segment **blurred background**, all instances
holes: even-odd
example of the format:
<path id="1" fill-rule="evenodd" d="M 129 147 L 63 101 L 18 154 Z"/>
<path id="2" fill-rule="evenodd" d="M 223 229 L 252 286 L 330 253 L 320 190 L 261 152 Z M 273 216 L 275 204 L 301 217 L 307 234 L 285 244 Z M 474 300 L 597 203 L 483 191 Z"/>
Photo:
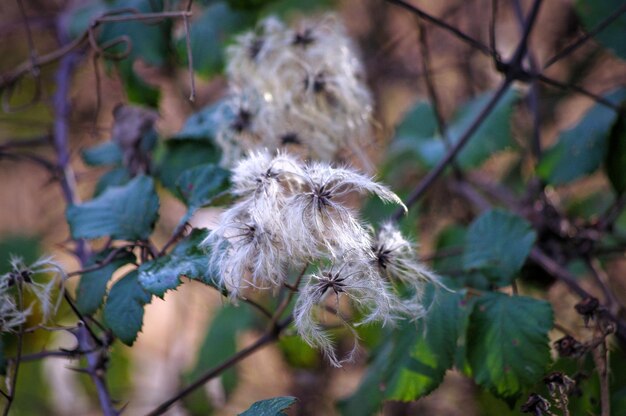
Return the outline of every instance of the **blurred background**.
<path id="1" fill-rule="evenodd" d="M 406 195 L 427 169 L 414 163 L 399 172 L 390 170 L 386 153 L 397 125 L 417 101 L 433 101 L 427 77 L 434 87 L 441 116 L 448 121 L 466 101 L 496 86 L 501 78 L 491 58 L 439 28 L 388 2 L 351 0 L 320 2 L 299 0 L 270 2 L 261 14 L 278 13 L 288 21 L 332 10 L 340 15 L 360 50 L 369 84 L 376 101 L 376 139 L 363 147 L 393 189 Z M 205 11 L 218 5 L 246 14 L 246 1 L 218 2 L 209 0 L 192 2 L 192 21 L 196 100 L 190 103 L 182 20 L 173 18 L 159 25 L 170 25 L 171 38 L 155 45 L 152 30 L 159 26 L 130 22 L 124 27 L 143 31 L 146 51 L 162 45 L 165 58 L 133 55 L 117 66 L 97 58 L 91 48 L 77 49 L 68 79 L 70 158 L 81 200 L 89 199 L 105 169 L 85 165 L 80 152 L 110 138 L 115 105 L 131 101 L 154 107 L 158 114 L 156 127 L 160 140 L 166 140 L 180 130 L 188 117 L 224 95 L 227 83 L 219 71 L 223 65 L 223 49 L 237 30 L 208 18 Z M 53 134 L 60 65 L 58 61 L 40 68 L 40 89 L 29 72 L 4 99 L 0 118 L 0 272 L 6 272 L 11 252 L 32 261 L 43 253 L 54 255 L 69 272 L 80 266 L 66 248 L 69 237 L 62 190 L 54 176 L 30 159 L 56 157 L 47 144 Z M 209 346 L 202 347 L 216 314 L 233 314 L 216 291 L 192 280 L 146 306 L 143 329 L 132 349 L 117 342 L 113 348 L 108 379 L 112 394 L 131 416 L 145 413 L 173 393 L 215 357 L 202 358 Z M 301 400 L 292 414 L 337 415 L 335 404 L 355 391 L 364 374 L 367 354 L 341 369 L 330 368 L 323 359 L 294 336 L 287 336 L 280 344 L 267 346 L 237 366 L 238 384 L 220 377 L 170 411 L 171 415 L 202 414 L 231 415 L 245 410 L 254 400 L 292 394 Z M 115 5 L 106 1 L 7 0 L 0 3 L 0 77 L 27 61 L 35 47 L 38 57 L 55 50 L 77 35 L 96 12 Z M 53 358 L 23 364 L 13 415 L 99 415 L 95 391 L 86 375 L 72 370 L 79 362 Z M 381 414 L 502 415 L 511 412 L 504 403 L 477 389 L 473 382 L 456 371 L 449 371 L 441 388 L 415 403 L 386 403 Z M 545 75 L 600 95 L 626 82 L 626 63 L 594 39 L 550 67 Z M 473 213 L 443 180 L 424 199 L 410 229 L 420 245 L 420 255 L 426 258 L 435 251 L 440 233 L 453 223 L 468 223 Z M 571 0 L 552 0 L 543 4 L 529 46 L 534 61 L 543 62 L 583 32 L 584 24 Z M 547 146 L 554 142 L 558 132 L 574 124 L 595 102 L 583 95 L 542 84 L 538 104 L 542 144 Z M 510 118 L 511 133 L 519 149 L 500 152 L 477 171 L 476 176 L 502 181 L 515 164 L 523 174 L 531 169 L 533 124 L 530 107 L 522 101 Z M 492 0 L 413 0 L 413 4 L 477 39 L 488 43 Z M 551 195 L 573 213 L 593 213 L 608 205 L 611 197 L 607 179 L 599 173 Z M 511 56 L 521 34 L 516 2 L 499 1 L 495 29 L 496 48 L 503 57 Z M 159 248 L 166 242 L 185 211 L 185 206 L 162 186 L 160 217 L 153 240 Z M 561 321 L 579 326 L 571 307 L 578 300 L 557 282 L 546 291 Z M 72 346 L 73 339 L 62 332 L 39 331 L 26 337 L 27 352 Z M 625 301 L 626 283 L 623 252 L 608 262 L 614 293 Z M 218 211 L 201 209 L 190 221 L 196 227 L 210 227 Z M 261 332 L 247 329 L 237 335 L 236 344 L 239 349 L 253 342 Z M 160 1 L 134 0 L 116 4 L 147 9 Z M 54 322 L 61 325 L 73 316 L 63 308 Z M 15 147 L 26 157 L 15 158 L 8 156 Z M 76 276 L 67 282 L 70 292 L 77 285 Z M 531 2 L 524 0 L 518 4 L 526 12 Z M 514 87 L 525 92 L 530 85 L 520 83 Z M 168 9 L 184 7 L 173 0 Z M 423 60 L 425 47 L 430 60 Z"/>

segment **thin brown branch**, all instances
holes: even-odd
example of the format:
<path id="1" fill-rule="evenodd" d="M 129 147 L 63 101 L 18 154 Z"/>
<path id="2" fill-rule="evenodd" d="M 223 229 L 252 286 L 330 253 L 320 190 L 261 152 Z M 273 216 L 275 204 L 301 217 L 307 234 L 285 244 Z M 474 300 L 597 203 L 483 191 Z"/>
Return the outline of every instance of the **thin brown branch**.
<path id="1" fill-rule="evenodd" d="M 245 299 L 241 299 L 243 302 L 248 304 L 258 310 L 262 315 L 271 320 L 273 317 L 272 313 L 269 310 L 259 303 L 251 299 L 247 298 Z"/>
<path id="2" fill-rule="evenodd" d="M 473 135 L 491 113 L 497 104 L 509 87 L 512 81 L 511 79 L 505 78 L 497 90 L 472 123 L 467 129 L 454 146 L 448 151 L 444 157 L 421 181 L 415 189 L 410 194 L 405 203 L 408 208 L 414 205 L 444 171 L 450 163 L 469 141 Z M 397 221 L 404 215 L 404 210 L 400 209 L 393 214 L 392 218 Z"/>
<path id="3" fill-rule="evenodd" d="M 615 10 L 601 22 L 589 31 L 571 43 L 546 61 L 543 68 L 544 70 L 576 50 L 586 43 L 590 39 L 602 31 L 622 15 L 626 12 L 626 3 L 623 3 L 620 7 Z"/>
<path id="4" fill-rule="evenodd" d="M 598 339 L 598 345 L 592 349 L 592 354 L 597 372 L 599 377 L 600 385 L 600 416 L 611 416 L 611 404 L 609 378 L 608 363 L 608 350 L 606 344 L 606 334 L 604 334 L 601 328 L 597 325 L 595 333 L 596 339 Z"/>
<path id="5" fill-rule="evenodd" d="M 579 86 L 570 84 L 566 84 L 562 82 L 548 77 L 542 74 L 536 74 L 533 76 L 540 81 L 546 84 L 564 91 L 571 91 L 585 96 L 600 104 L 601 104 L 617 112 L 621 111 L 620 110 L 620 106 L 613 103 L 603 97 L 589 91 Z"/>
<path id="6" fill-rule="evenodd" d="M 489 44 L 494 61 L 499 60 L 497 49 L 496 40 L 496 22 L 498 10 L 498 0 L 491 0 L 491 15 L 489 27 Z"/>
<path id="7" fill-rule="evenodd" d="M 146 415 L 149 416 L 155 416 L 163 414 L 175 403 L 187 396 L 194 391 L 201 387 L 209 381 L 235 365 L 245 358 L 251 355 L 263 347 L 277 340 L 284 329 L 290 325 L 292 318 L 291 316 L 272 328 L 251 345 L 243 349 L 219 365 L 205 373 L 186 387 L 181 390 Z"/>
<path id="8" fill-rule="evenodd" d="M 99 270 L 105 267 L 117 259 L 120 258 L 122 253 L 128 252 L 129 248 L 135 247 L 135 244 L 130 244 L 124 246 L 113 249 L 105 258 L 100 261 L 96 261 L 96 263 L 90 266 L 85 267 L 78 270 L 66 273 L 68 277 L 80 275 L 94 271 Z"/>
<path id="9" fill-rule="evenodd" d="M 309 266 L 309 264 L 306 264 L 301 271 L 297 277 L 293 285 L 294 290 L 290 289 L 288 294 L 286 297 L 278 307 L 274 314 L 270 323 L 270 328 L 275 327 L 278 321 L 281 317 L 284 312 L 289 305 L 294 295 L 298 292 L 300 284 L 305 273 Z"/>
<path id="10" fill-rule="evenodd" d="M 480 51 L 488 56 L 492 56 L 492 51 L 488 46 L 466 34 L 455 27 L 438 18 L 431 15 L 425 12 L 416 6 L 403 0 L 385 0 L 388 2 L 401 7 L 413 13 L 422 19 L 439 27 L 454 35 L 455 37 L 476 49 Z"/>
<path id="11" fill-rule="evenodd" d="M 599 261 L 596 259 L 588 257 L 585 260 L 586 265 L 592 276 L 595 281 L 602 291 L 604 296 L 604 299 L 607 305 L 608 309 L 614 313 L 616 313 L 620 306 L 618 301 L 611 290 L 609 286 L 608 276 L 601 266 Z"/>
<path id="12" fill-rule="evenodd" d="M 596 226 L 598 230 L 603 231 L 610 230 L 615 222 L 618 218 L 626 206 L 626 194 L 623 194 L 616 198 L 604 214 L 598 221 Z"/>
<path id="13" fill-rule="evenodd" d="M 39 56 L 36 61 L 36 65 L 33 65 L 32 59 L 27 60 L 12 70 L 0 76 L 0 90 L 4 90 L 15 82 L 24 75 L 32 71 L 36 68 L 40 68 L 55 62 L 89 42 L 89 37 L 100 24 L 116 22 L 141 21 L 145 23 L 154 22 L 169 18 L 188 18 L 193 14 L 189 11 L 146 13 L 140 13 L 133 9 L 123 9 L 107 13 L 93 20 L 93 21 L 87 30 L 70 42 L 65 44 L 59 48 L 46 54 Z M 113 15 L 121 12 L 132 13 L 128 15 Z"/>

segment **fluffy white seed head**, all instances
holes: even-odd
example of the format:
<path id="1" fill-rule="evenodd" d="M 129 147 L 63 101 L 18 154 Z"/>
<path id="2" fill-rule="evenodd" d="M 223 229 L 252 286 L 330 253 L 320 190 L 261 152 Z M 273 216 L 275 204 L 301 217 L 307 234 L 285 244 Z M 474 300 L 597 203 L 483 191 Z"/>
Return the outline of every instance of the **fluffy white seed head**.
<path id="1" fill-rule="evenodd" d="M 41 316 L 41 323 L 45 323 L 56 313 L 61 301 L 64 288 L 63 284 L 67 276 L 61 266 L 50 257 L 42 257 L 30 265 L 26 265 L 21 257 L 12 256 L 10 261 L 11 271 L 0 277 L 0 332 L 13 330 L 17 326 L 23 324 L 35 306 L 39 309 Z M 23 292 L 29 292 L 36 298 L 32 305 L 19 305 L 20 299 L 24 299 L 24 293 L 18 294 L 19 289 Z"/>
<path id="2" fill-rule="evenodd" d="M 403 311 L 404 307 L 401 301 L 393 294 L 388 285 L 380 277 L 366 272 L 363 268 L 364 263 L 353 259 L 335 268 L 326 269 L 309 276 L 305 286 L 301 290 L 294 311 L 294 321 L 298 332 L 305 342 L 314 347 L 320 348 L 328 358 L 332 365 L 340 367 L 342 362 L 349 361 L 356 350 L 356 333 L 352 331 L 355 338 L 355 348 L 345 360 L 339 360 L 336 355 L 331 337 L 324 329 L 319 317 L 329 308 L 349 329 L 351 326 L 341 312 L 340 298 L 345 297 L 353 307 L 363 313 L 363 319 L 355 324 L 356 326 L 374 322 L 380 322 L 384 325 L 393 324 Z"/>
<path id="3" fill-rule="evenodd" d="M 412 319 L 419 319 L 427 312 L 423 304 L 423 297 L 426 286 L 430 284 L 445 288 L 438 276 L 431 271 L 428 267 L 418 261 L 415 244 L 404 237 L 395 224 L 389 222 L 382 225 L 376 235 L 372 249 L 374 256 L 375 270 L 388 281 L 399 283 L 406 286 L 411 290 L 410 297 L 405 303 L 411 314 Z"/>
<path id="4" fill-rule="evenodd" d="M 218 132 L 217 140 L 224 150 L 222 165 L 230 166 L 237 160 L 237 156 L 251 150 L 265 148 L 271 149 L 286 148 L 305 157 L 326 160 L 336 159 L 341 152 L 346 150 L 358 154 L 369 167 L 369 163 L 360 148 L 362 144 L 372 139 L 373 100 L 365 81 L 364 71 L 355 47 L 339 19 L 333 15 L 326 15 L 320 19 L 300 21 L 291 29 L 274 17 L 267 18 L 254 30 L 239 36 L 234 44 L 227 49 L 227 73 L 230 89 L 229 101 L 232 108 L 236 108 L 234 122 L 224 123 Z M 243 124 L 238 110 L 243 110 Z"/>

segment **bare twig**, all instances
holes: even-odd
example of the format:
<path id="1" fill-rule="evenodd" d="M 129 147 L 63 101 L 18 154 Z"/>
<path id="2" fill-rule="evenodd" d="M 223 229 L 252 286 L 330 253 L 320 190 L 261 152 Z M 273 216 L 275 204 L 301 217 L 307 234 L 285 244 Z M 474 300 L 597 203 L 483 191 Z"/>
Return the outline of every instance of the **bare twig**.
<path id="1" fill-rule="evenodd" d="M 531 87 L 527 99 L 533 118 L 533 132 L 531 144 L 531 150 L 536 160 L 539 160 L 541 156 L 541 143 L 540 130 L 541 120 L 539 106 L 540 85 L 536 78 L 531 80 Z M 521 4 L 521 0 L 515 0 L 513 3 L 514 8 L 521 30 L 524 31 L 525 23 Z M 530 45 L 529 44 L 526 55 L 530 64 L 530 68 L 533 73 L 539 73 L 538 65 L 534 55 L 530 49 Z"/>
<path id="2" fill-rule="evenodd" d="M 276 326 L 276 324 L 281 317 L 284 312 L 289 305 L 294 295 L 298 292 L 300 283 L 309 265 L 310 264 L 306 264 L 301 271 L 297 277 L 293 285 L 294 289 L 290 289 L 288 294 L 281 304 L 278 307 L 273 315 L 272 319 L 269 326 L 271 328 Z"/>
<path id="3" fill-rule="evenodd" d="M 113 249 L 105 258 L 100 261 L 96 261 L 96 263 L 90 266 L 85 267 L 78 270 L 66 273 L 68 277 L 80 275 L 94 271 L 99 270 L 105 267 L 117 259 L 121 257 L 120 255 L 126 252 L 131 248 L 135 246 L 135 244 L 130 244 L 124 246 Z"/>
<path id="4" fill-rule="evenodd" d="M 598 341 L 598 345 L 592 349 L 592 354 L 597 372 L 599 377 L 600 385 L 600 406 L 601 416 L 611 416 L 611 405 L 609 379 L 608 364 L 608 352 L 606 344 L 606 335 L 602 330 L 598 324 L 595 331 L 595 336 Z"/>
<path id="5" fill-rule="evenodd" d="M 86 44 L 89 43 L 89 37 L 93 35 L 94 30 L 101 24 L 115 22 L 141 21 L 145 23 L 156 22 L 169 18 L 188 18 L 193 14 L 189 11 L 149 13 L 140 13 L 134 9 L 120 9 L 105 14 L 93 20 L 90 27 L 72 41 L 63 45 L 58 49 L 38 57 L 34 67 L 31 59 L 24 62 L 12 70 L 0 76 L 0 90 L 4 90 L 15 83 L 19 78 L 28 73 L 33 71 L 35 67 L 40 68 L 55 62 Z M 125 15 L 114 15 L 117 13 L 132 13 Z"/>
<path id="6" fill-rule="evenodd" d="M 522 37 L 510 61 L 510 66 L 521 68 L 522 63 L 528 49 L 529 37 L 531 33 L 537 18 L 539 10 L 541 6 L 543 0 L 535 0 L 530 11 L 528 16 L 524 23 Z"/>
<path id="7" fill-rule="evenodd" d="M 496 23 L 498 8 L 498 0 L 491 0 L 491 15 L 489 27 L 489 44 L 494 62 L 500 59 L 498 55 L 496 41 Z"/>
<path id="8" fill-rule="evenodd" d="M 243 349 L 216 367 L 208 371 L 186 387 L 178 392 L 172 397 L 165 401 L 156 408 L 147 414 L 147 416 L 156 416 L 164 413 L 175 403 L 199 388 L 209 381 L 235 365 L 245 358 L 254 353 L 266 345 L 271 343 L 277 340 L 284 329 L 290 325 L 292 318 L 291 316 L 271 328 L 253 344 Z"/>
<path id="9" fill-rule="evenodd" d="M 615 199 L 611 205 L 598 221 L 596 226 L 599 231 L 605 231 L 610 230 L 613 225 L 620 215 L 626 206 L 626 194 L 619 195 L 619 197 Z"/>
<path id="10" fill-rule="evenodd" d="M 453 147 L 448 151 L 444 157 L 421 181 L 415 189 L 411 193 L 405 202 L 406 206 L 410 207 L 418 201 L 421 197 L 430 187 L 450 163 L 469 141 L 478 128 L 491 113 L 501 98 L 508 89 L 512 80 L 506 77 L 497 90 L 493 95 L 489 101 Z M 404 209 L 398 209 L 391 218 L 397 221 L 404 215 Z"/>
<path id="11" fill-rule="evenodd" d="M 84 370 L 90 377 L 96 388 L 101 408 L 104 416 L 118 416 L 119 412 L 115 408 L 112 402 L 107 386 L 105 378 L 105 368 L 106 362 L 105 357 L 106 351 L 98 348 L 96 342 L 97 338 L 95 338 L 91 335 L 86 324 L 82 327 L 79 327 L 77 332 L 78 348 L 84 351 L 94 351 L 85 355 L 87 363 L 87 367 Z"/>
<path id="12" fill-rule="evenodd" d="M 396 5 L 408 10 L 419 17 L 449 32 L 459 39 L 488 56 L 492 56 L 492 51 L 488 46 L 464 33 L 455 27 L 438 18 L 435 17 L 427 13 L 415 6 L 403 0 L 387 0 L 388 2 Z"/>
<path id="13" fill-rule="evenodd" d="M 565 91 L 572 91 L 585 96 L 600 104 L 601 104 L 617 112 L 621 111 L 620 110 L 620 106 L 613 103 L 603 97 L 593 93 L 581 87 L 576 85 L 566 84 L 562 82 L 548 77 L 542 74 L 535 74 L 534 77 L 546 84 Z"/>
<path id="14" fill-rule="evenodd" d="M 608 277 L 606 273 L 602 268 L 598 260 L 590 257 L 585 259 L 586 265 L 597 284 L 601 289 L 603 293 L 605 302 L 607 303 L 607 307 L 614 313 L 616 313 L 620 306 L 618 301 L 611 290 L 609 286 Z"/>
<path id="15" fill-rule="evenodd" d="M 259 303 L 251 299 L 247 298 L 243 299 L 240 299 L 244 302 L 248 304 L 258 310 L 262 315 L 271 320 L 273 317 L 272 313 L 269 310 Z"/>
<path id="16" fill-rule="evenodd" d="M 576 50 L 594 36 L 602 31 L 619 17 L 626 12 L 626 2 L 616 9 L 612 13 L 596 26 L 585 34 L 564 48 L 546 61 L 543 68 L 544 70 L 563 58 Z"/>

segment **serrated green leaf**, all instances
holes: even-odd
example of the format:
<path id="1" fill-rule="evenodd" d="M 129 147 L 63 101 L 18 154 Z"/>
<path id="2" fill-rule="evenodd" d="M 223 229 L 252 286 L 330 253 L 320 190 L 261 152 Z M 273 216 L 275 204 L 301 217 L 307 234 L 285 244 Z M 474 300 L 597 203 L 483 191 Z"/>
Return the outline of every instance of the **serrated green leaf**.
<path id="1" fill-rule="evenodd" d="M 282 397 L 277 397 L 256 402 L 247 410 L 239 414 L 239 416 L 285 416 L 287 415 L 283 412 L 295 403 L 297 399 L 295 397 L 287 396 Z"/>
<path id="2" fill-rule="evenodd" d="M 615 12 L 617 7 L 624 3 L 616 2 L 609 0 L 576 0 L 575 6 L 578 16 L 582 21 L 587 30 L 591 30 Z M 624 42 L 624 34 L 626 31 L 626 15 L 623 14 L 594 36 L 602 45 L 611 50 L 620 58 L 626 59 L 626 45 Z"/>
<path id="3" fill-rule="evenodd" d="M 438 387 L 443 380 L 445 373 L 454 363 L 457 343 L 461 330 L 460 324 L 465 313 L 463 305 L 463 299 L 461 293 L 451 293 L 440 289 L 434 300 L 428 315 L 419 322 L 416 331 L 414 325 L 410 325 L 401 330 L 402 338 L 397 348 L 403 350 L 408 347 L 403 353 L 398 367 L 388 381 L 388 385 L 385 395 L 386 399 L 405 401 L 415 400 L 428 394 Z"/>
<path id="4" fill-rule="evenodd" d="M 626 121 L 623 116 L 618 117 L 609 135 L 608 151 L 605 160 L 605 169 L 608 177 L 615 191 L 619 194 L 623 194 L 626 190 Z"/>
<path id="5" fill-rule="evenodd" d="M 431 308 L 427 316 L 416 324 L 408 322 L 402 324 L 386 337 L 384 342 L 373 353 L 374 358 L 358 390 L 351 396 L 340 403 L 341 413 L 345 415 L 375 414 L 385 399 L 407 401 L 415 400 L 428 394 L 440 384 L 444 377 L 446 370 L 454 364 L 458 340 L 463 331 L 468 309 L 462 292 L 451 293 L 444 290 L 437 290 Z"/>
<path id="6" fill-rule="evenodd" d="M 76 239 L 83 238 L 97 238 L 107 236 L 117 239 L 134 241 L 146 239 L 151 233 L 158 216 L 159 199 L 155 191 L 152 178 L 145 176 L 137 176 L 125 185 L 120 187 L 110 187 L 101 195 L 85 203 L 68 207 L 66 215 L 70 228 L 72 237 Z"/>
<path id="7" fill-rule="evenodd" d="M 181 174 L 188 169 L 209 163 L 218 163 L 221 156 L 219 149 L 212 142 L 189 139 L 170 139 L 165 142 L 157 163 L 157 174 L 162 184 L 176 196 L 181 198 L 176 184 Z"/>
<path id="8" fill-rule="evenodd" d="M 177 186 L 182 197 L 188 207 L 192 210 L 199 208 L 211 202 L 216 195 L 227 188 L 229 184 L 230 172 L 220 167 L 213 164 L 206 164 L 186 170 L 182 173 L 178 179 Z"/>
<path id="9" fill-rule="evenodd" d="M 118 165 L 122 163 L 122 152 L 118 145 L 111 141 L 107 141 L 82 151 L 81 153 L 83 160 L 88 166 L 93 166 Z"/>
<path id="10" fill-rule="evenodd" d="M 501 286 L 508 285 L 523 265 L 536 239 L 536 234 L 529 223 L 524 219 L 509 212 L 498 210 L 491 210 L 478 217 L 469 227 L 466 235 L 463 259 L 463 268 L 468 271 L 480 271 L 494 284 Z"/>
<path id="11" fill-rule="evenodd" d="M 618 115 L 615 111 L 600 104 L 596 104 L 583 116 L 575 126 L 561 133 L 557 143 L 545 151 L 537 167 L 537 174 L 548 183 L 555 185 L 560 185 L 592 173 L 599 168 L 607 153 L 608 145 L 608 135 Z M 626 89 L 620 89 L 604 96 L 608 101 L 618 104 L 626 98 Z"/>
<path id="12" fill-rule="evenodd" d="M 525 389 L 541 379 L 550 361 L 550 350 L 548 332 L 553 327 L 553 313 L 549 303 L 527 297 L 515 296 L 511 297 L 500 293 L 488 293 L 477 299 L 469 321 L 467 340 L 467 357 L 474 378 L 478 384 L 488 389 L 501 398 L 511 399 L 518 397 Z"/>
<path id="13" fill-rule="evenodd" d="M 138 270 L 133 270 L 113 285 L 110 291 L 105 304 L 103 314 L 105 323 L 122 342 L 127 345 L 132 345 L 136 339 L 138 333 L 141 329 L 143 324 L 144 306 L 151 302 L 151 296 L 140 284 L 138 280 Z"/>
<path id="14" fill-rule="evenodd" d="M 150 293 L 162 297 L 166 291 L 177 287 L 180 283 L 180 277 L 185 276 L 188 278 L 197 280 L 210 285 L 216 287 L 217 285 L 208 271 L 208 255 L 206 251 L 200 247 L 201 243 L 205 240 L 208 235 L 208 230 L 204 229 L 193 229 L 189 236 L 180 242 L 170 254 L 158 258 L 142 264 L 139 268 L 139 281 L 144 288 Z"/>
<path id="15" fill-rule="evenodd" d="M 510 88 L 502 97 L 491 113 L 476 131 L 470 141 L 461 151 L 456 159 L 460 166 L 464 168 L 477 167 L 494 154 L 514 145 L 510 130 L 510 123 L 514 105 L 518 97 L 518 93 Z M 409 152 L 419 159 L 426 168 L 432 168 L 444 157 L 447 148 L 444 139 L 438 134 L 434 134 L 435 128 L 433 110 L 426 104 L 419 103 L 415 109 L 408 113 L 408 119 L 400 125 L 396 143 L 392 144 L 393 153 L 404 153 Z M 493 92 L 488 92 L 478 96 L 463 105 L 448 125 L 447 137 L 451 146 L 457 143 L 470 125 L 492 97 Z M 432 135 L 426 136 L 432 130 Z"/>
<path id="16" fill-rule="evenodd" d="M 206 8 L 198 18 L 192 21 L 190 32 L 191 48 L 194 69 L 198 74 L 207 77 L 220 73 L 225 65 L 225 56 L 224 45 L 233 35 L 252 26 L 255 21 L 255 14 L 244 11 L 231 9 L 226 3 L 219 1 Z M 186 39 L 182 36 L 177 42 L 177 52 L 183 64 L 187 65 Z"/>
<path id="17" fill-rule="evenodd" d="M 107 284 L 115 271 L 124 265 L 135 261 L 135 256 L 127 252 L 123 252 L 119 257 L 100 269 L 85 273 L 81 277 L 76 292 L 76 305 L 79 311 L 83 314 L 89 315 L 94 314 L 101 305 L 106 294 Z M 111 252 L 111 250 L 105 250 L 88 263 L 87 266 L 95 265 L 99 261 L 104 260 Z"/>

